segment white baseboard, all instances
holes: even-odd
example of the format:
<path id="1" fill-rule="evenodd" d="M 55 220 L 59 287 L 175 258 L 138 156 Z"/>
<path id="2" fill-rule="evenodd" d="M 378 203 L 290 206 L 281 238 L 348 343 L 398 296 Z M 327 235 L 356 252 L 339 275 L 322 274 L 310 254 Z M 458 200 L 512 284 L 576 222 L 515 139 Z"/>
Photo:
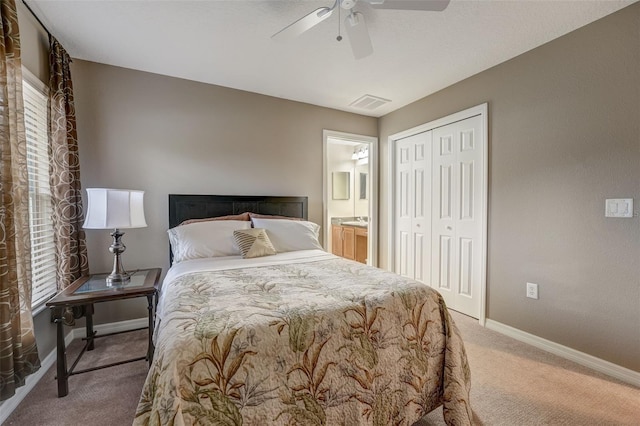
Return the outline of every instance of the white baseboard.
<path id="1" fill-rule="evenodd" d="M 5 401 L 0 404 L 0 425 L 2 425 L 27 395 L 37 384 L 51 367 L 55 365 L 57 356 L 55 347 L 41 362 L 41 367 L 37 372 L 27 377 L 24 386 L 18 388 L 14 396 Z M 93 329 L 99 333 L 103 334 L 131 330 L 148 326 L 148 317 L 137 319 L 97 325 Z M 86 328 L 77 328 L 69 331 L 65 337 L 65 346 L 68 346 L 74 339 L 86 337 Z"/>
<path id="2" fill-rule="evenodd" d="M 640 388 L 640 373 L 593 356 L 559 344 L 512 327 L 490 319 L 486 319 L 486 328 L 487 328 L 538 348 L 574 362 L 635 386 Z"/>
<path id="3" fill-rule="evenodd" d="M 104 324 L 95 325 L 94 328 L 98 335 L 126 331 L 141 328 L 148 327 L 149 321 L 147 317 L 136 319 Z M 86 337 L 86 327 L 78 328 L 73 330 L 74 334 L 73 335 L 74 338 L 82 338 Z"/>

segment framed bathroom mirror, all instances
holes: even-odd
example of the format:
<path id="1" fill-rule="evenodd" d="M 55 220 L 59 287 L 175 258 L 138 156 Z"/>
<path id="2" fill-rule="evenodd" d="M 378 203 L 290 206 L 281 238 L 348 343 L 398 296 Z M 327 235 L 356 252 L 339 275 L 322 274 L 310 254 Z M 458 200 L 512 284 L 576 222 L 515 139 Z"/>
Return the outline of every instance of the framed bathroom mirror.
<path id="1" fill-rule="evenodd" d="M 332 199 L 337 200 L 346 200 L 350 199 L 350 172 L 332 172 Z"/>

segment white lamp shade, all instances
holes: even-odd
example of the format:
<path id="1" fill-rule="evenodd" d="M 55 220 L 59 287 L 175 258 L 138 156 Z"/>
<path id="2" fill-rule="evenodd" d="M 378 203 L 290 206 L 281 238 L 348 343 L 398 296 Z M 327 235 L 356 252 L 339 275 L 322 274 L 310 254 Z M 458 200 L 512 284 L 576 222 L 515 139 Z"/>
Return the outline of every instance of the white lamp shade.
<path id="1" fill-rule="evenodd" d="M 143 203 L 144 195 L 144 191 L 132 190 L 97 188 L 87 188 L 88 204 L 83 228 L 90 229 L 106 229 L 139 228 L 147 226 L 144 214 L 144 208 Z"/>

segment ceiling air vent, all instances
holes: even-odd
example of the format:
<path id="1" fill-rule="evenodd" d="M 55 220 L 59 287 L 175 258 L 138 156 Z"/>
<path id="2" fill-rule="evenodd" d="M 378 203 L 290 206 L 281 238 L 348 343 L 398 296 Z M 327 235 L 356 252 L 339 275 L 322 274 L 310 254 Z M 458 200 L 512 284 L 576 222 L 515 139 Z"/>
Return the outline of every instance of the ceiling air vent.
<path id="1" fill-rule="evenodd" d="M 356 100 L 349 105 L 353 107 L 366 110 L 371 111 L 391 101 L 390 100 L 371 95 L 364 95 Z"/>

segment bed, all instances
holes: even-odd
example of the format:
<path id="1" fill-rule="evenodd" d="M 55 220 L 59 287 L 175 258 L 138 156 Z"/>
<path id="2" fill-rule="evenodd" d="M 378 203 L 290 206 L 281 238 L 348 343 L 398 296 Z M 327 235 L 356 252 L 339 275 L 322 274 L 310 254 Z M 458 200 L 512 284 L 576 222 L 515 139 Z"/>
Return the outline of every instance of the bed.
<path id="1" fill-rule="evenodd" d="M 442 404 L 445 423 L 458 425 L 471 424 L 472 412 L 469 402 L 470 374 L 463 343 L 440 295 L 429 287 L 382 270 L 328 254 L 317 243 L 318 226 L 307 222 L 307 197 L 237 197 L 170 195 L 170 238 L 175 261 L 164 279 L 157 309 L 155 336 L 156 350 L 135 415 L 134 425 L 410 425 Z M 194 227 L 194 238 L 209 241 L 205 228 L 226 229 L 236 226 L 244 228 L 232 231 L 241 254 L 187 257 L 172 233 Z M 186 220 L 206 218 L 223 215 L 227 221 L 197 221 L 178 226 Z M 249 226 L 234 220 L 246 212 L 253 212 Z M 253 242 L 247 250 L 242 239 L 250 235 Z M 226 254 L 221 246 L 214 249 Z"/>

